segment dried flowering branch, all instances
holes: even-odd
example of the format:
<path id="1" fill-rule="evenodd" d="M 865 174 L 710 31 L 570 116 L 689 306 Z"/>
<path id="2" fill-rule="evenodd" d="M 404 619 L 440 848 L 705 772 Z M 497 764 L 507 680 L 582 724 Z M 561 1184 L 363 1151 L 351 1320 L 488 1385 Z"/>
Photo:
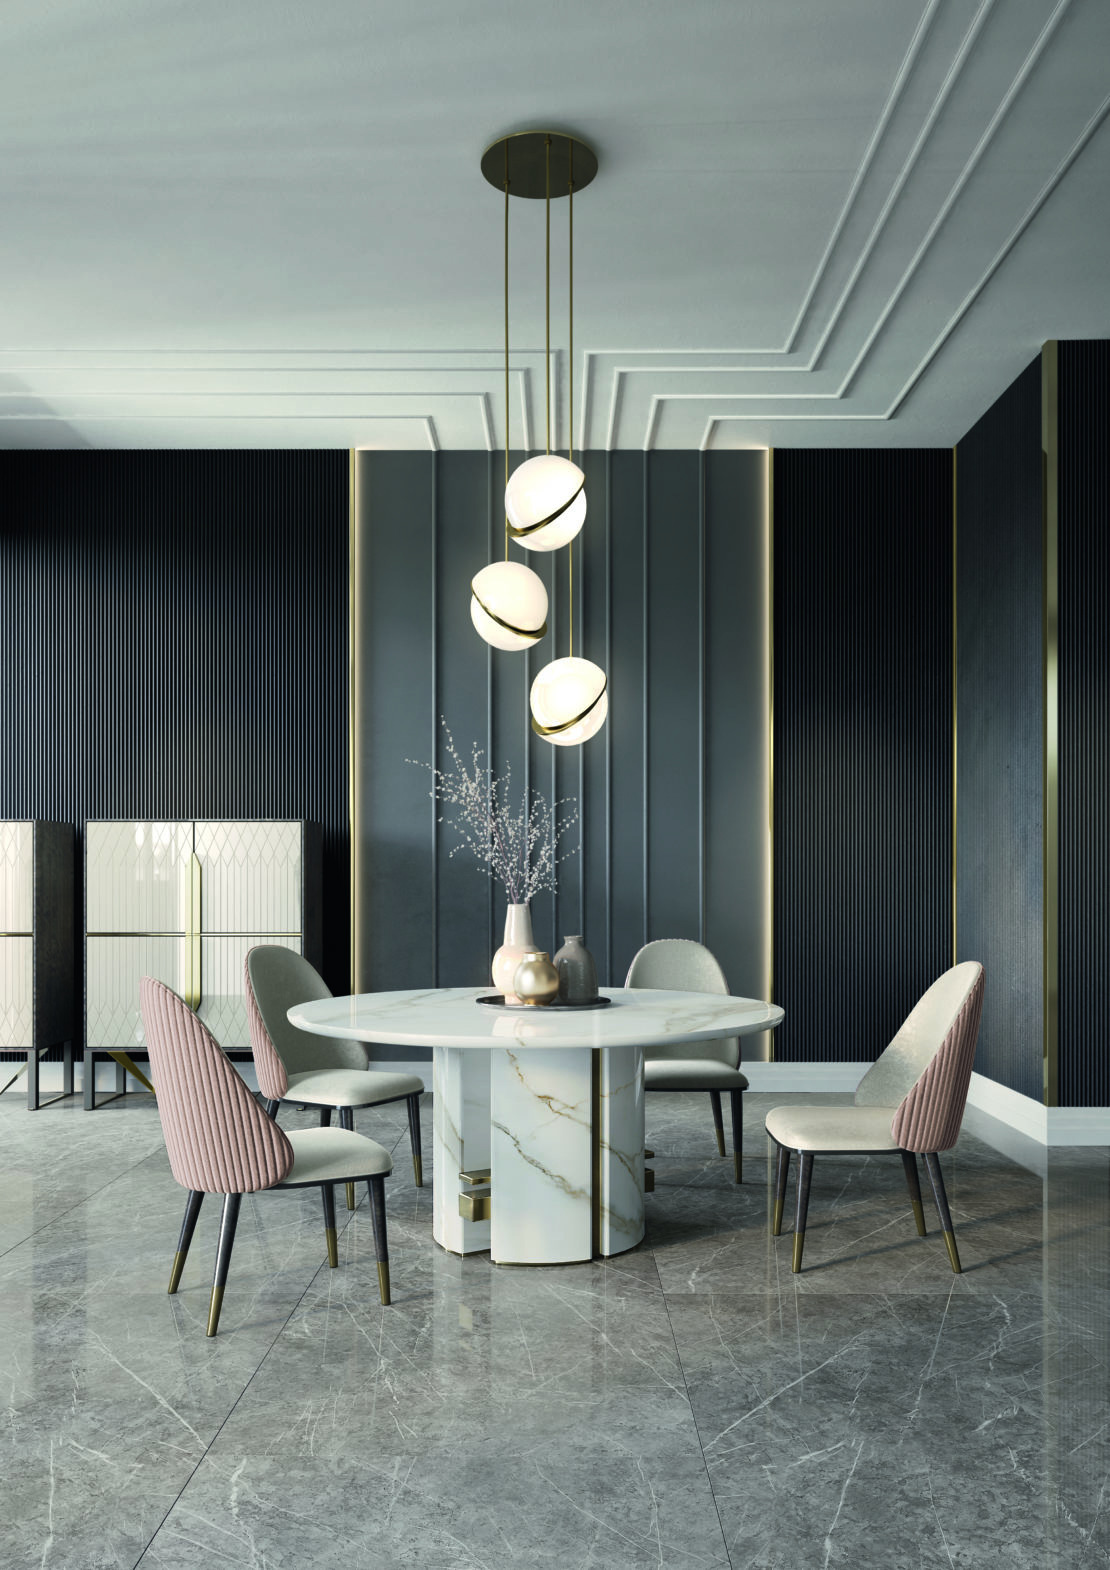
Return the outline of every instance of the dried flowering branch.
<path id="1" fill-rule="evenodd" d="M 535 894 L 555 886 L 556 867 L 579 850 L 577 843 L 560 853 L 560 844 L 579 819 L 576 798 L 564 797 L 550 806 L 542 793 L 522 791 L 519 808 L 512 799 L 512 770 L 507 762 L 503 778 L 483 764 L 484 751 L 474 744 L 469 765 L 463 761 L 446 721 L 440 716 L 451 766 L 444 770 L 418 760 L 404 760 L 430 770 L 434 780 L 430 797 L 445 809 L 437 821 L 447 824 L 459 838 L 449 857 L 464 851 L 473 854 L 504 887 L 510 904 L 527 904 Z"/>

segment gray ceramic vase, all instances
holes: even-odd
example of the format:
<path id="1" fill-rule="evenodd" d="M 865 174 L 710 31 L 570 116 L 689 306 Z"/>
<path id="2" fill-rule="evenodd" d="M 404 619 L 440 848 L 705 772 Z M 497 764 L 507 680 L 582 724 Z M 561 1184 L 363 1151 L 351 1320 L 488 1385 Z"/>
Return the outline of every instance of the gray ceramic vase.
<path id="1" fill-rule="evenodd" d="M 565 1004 L 583 1004 L 597 1001 L 598 995 L 597 973 L 594 960 L 584 945 L 581 934 L 566 936 L 563 945 L 553 957 L 553 963 L 558 973 L 559 981 L 558 1002 Z"/>

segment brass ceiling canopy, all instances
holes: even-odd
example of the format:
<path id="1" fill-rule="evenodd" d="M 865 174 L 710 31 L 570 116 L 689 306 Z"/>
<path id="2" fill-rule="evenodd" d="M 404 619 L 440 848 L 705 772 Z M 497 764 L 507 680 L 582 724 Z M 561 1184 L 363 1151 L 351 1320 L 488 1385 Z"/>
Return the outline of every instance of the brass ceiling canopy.
<path id="1" fill-rule="evenodd" d="M 487 148 L 481 157 L 481 171 L 486 180 L 500 192 L 505 190 L 506 156 L 508 161 L 509 195 L 542 200 L 550 193 L 551 200 L 568 195 L 573 174 L 573 192 L 578 193 L 592 182 L 598 170 L 597 155 L 587 143 L 566 133 L 540 130 L 514 133 L 498 139 Z M 550 182 L 548 186 L 547 161 L 548 138 L 550 138 Z"/>

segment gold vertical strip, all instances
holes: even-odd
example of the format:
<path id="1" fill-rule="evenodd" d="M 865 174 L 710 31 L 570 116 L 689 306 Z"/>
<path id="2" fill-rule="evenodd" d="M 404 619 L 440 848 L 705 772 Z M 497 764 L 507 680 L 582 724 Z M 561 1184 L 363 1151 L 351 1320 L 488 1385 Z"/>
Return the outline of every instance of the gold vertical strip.
<path id="1" fill-rule="evenodd" d="M 199 858 L 194 851 L 190 859 L 190 876 L 191 884 L 190 981 L 192 993 L 191 1007 L 198 1010 L 203 998 L 201 933 L 202 925 L 202 870 Z"/>
<path id="2" fill-rule="evenodd" d="M 348 632 L 348 794 L 350 902 L 349 985 L 356 992 L 358 912 L 356 894 L 357 875 L 356 742 L 357 703 L 356 628 L 357 453 L 355 449 L 349 449 L 349 487 Z"/>
<path id="3" fill-rule="evenodd" d="M 1044 1105 L 1059 1105 L 1059 600 L 1058 510 L 1058 342 L 1050 339 L 1042 348 L 1043 596 L 1044 759 L 1043 882 Z"/>
<path id="4" fill-rule="evenodd" d="M 774 543 L 774 448 L 768 448 L 766 477 L 765 524 L 767 544 L 767 583 L 768 707 L 768 824 L 769 844 L 768 867 L 768 928 L 767 951 L 768 956 L 767 995 L 769 1002 L 774 1000 L 775 968 L 775 856 L 774 823 Z M 772 1031 L 769 1035 L 768 1061 L 775 1061 L 775 1039 Z"/>
<path id="5" fill-rule="evenodd" d="M 958 586 L 957 518 L 958 514 L 957 447 L 953 446 L 952 455 L 952 649 L 951 654 L 952 708 L 951 851 L 951 891 L 952 965 L 958 963 L 957 932 L 958 823 L 958 778 L 957 757 L 958 735 L 958 638 L 957 634 Z"/>
<path id="6" fill-rule="evenodd" d="M 601 1050 L 594 1047 L 591 1051 L 591 1253 L 594 1258 L 600 1255 L 601 1208 Z"/>

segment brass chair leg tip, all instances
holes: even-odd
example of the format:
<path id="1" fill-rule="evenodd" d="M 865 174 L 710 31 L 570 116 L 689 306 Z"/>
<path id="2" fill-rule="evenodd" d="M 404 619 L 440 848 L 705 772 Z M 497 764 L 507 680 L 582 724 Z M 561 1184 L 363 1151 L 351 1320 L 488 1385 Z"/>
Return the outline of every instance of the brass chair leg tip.
<path id="1" fill-rule="evenodd" d="M 927 1235 L 926 1227 L 924 1217 L 923 1205 L 921 1201 L 911 1201 L 918 1236 L 923 1237 Z"/>
<path id="2" fill-rule="evenodd" d="M 329 1268 L 338 1268 L 338 1253 L 336 1228 L 326 1227 L 327 1256 Z"/>
<path id="3" fill-rule="evenodd" d="M 223 1287 L 214 1287 L 212 1293 L 206 1335 L 211 1338 L 216 1336 L 222 1307 Z"/>
<path id="4" fill-rule="evenodd" d="M 945 1231 L 944 1236 L 946 1248 L 952 1269 L 956 1275 L 962 1273 L 962 1267 L 959 1257 L 953 1232 Z"/>
<path id="5" fill-rule="evenodd" d="M 389 1263 L 379 1261 L 377 1265 L 380 1299 L 383 1306 L 390 1306 L 391 1301 Z"/>
<path id="6" fill-rule="evenodd" d="M 414 1155 L 413 1162 L 415 1187 L 422 1187 L 423 1183 L 422 1162 L 420 1157 Z"/>
<path id="7" fill-rule="evenodd" d="M 775 1201 L 773 1213 L 772 1231 L 772 1235 L 776 1237 L 781 1235 L 782 1222 L 784 1209 L 784 1202 L 780 1201 Z"/>
<path id="8" fill-rule="evenodd" d="M 734 1153 L 734 1182 L 740 1185 L 743 1181 L 742 1174 L 742 1165 L 740 1157 Z"/>
<path id="9" fill-rule="evenodd" d="M 801 1273 L 801 1265 L 804 1242 L 804 1233 L 796 1233 L 794 1237 L 792 1264 L 792 1273 Z"/>
<path id="10" fill-rule="evenodd" d="M 717 1138 L 718 1153 L 721 1158 L 726 1157 L 726 1150 L 723 1137 L 722 1135 L 718 1133 Z"/>
<path id="11" fill-rule="evenodd" d="M 174 1257 L 167 1290 L 169 1295 L 173 1295 L 177 1292 L 185 1261 L 185 1256 L 179 1252 Z"/>

